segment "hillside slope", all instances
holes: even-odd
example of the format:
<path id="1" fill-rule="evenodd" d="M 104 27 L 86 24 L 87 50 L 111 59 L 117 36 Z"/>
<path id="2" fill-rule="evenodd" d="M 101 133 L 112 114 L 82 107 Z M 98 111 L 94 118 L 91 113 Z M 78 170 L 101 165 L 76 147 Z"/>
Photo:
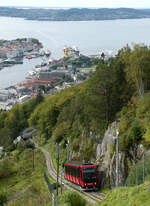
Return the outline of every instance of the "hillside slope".
<path id="1" fill-rule="evenodd" d="M 150 145 L 150 123 L 149 119 L 150 115 L 150 48 L 143 45 L 135 45 L 132 49 L 127 46 L 119 51 L 115 58 L 111 58 L 106 61 L 104 55 L 101 59 L 93 76 L 85 82 L 79 85 L 71 87 L 53 95 L 48 96 L 44 98 L 39 94 L 36 98 L 22 105 L 16 105 L 9 111 L 2 111 L 0 114 L 0 144 L 4 146 L 5 150 L 11 158 L 11 154 L 18 146 L 14 145 L 13 141 L 20 133 L 25 128 L 31 126 L 37 129 L 37 137 L 40 143 L 46 146 L 53 156 L 56 161 L 56 143 L 61 143 L 61 164 L 66 160 L 66 148 L 69 139 L 70 158 L 74 160 L 83 160 L 97 162 L 96 151 L 99 146 L 103 145 L 103 141 L 106 140 L 103 148 L 103 152 L 99 151 L 99 166 L 103 165 L 104 161 L 107 161 L 107 165 L 112 166 L 113 177 L 115 178 L 115 142 L 113 141 L 108 150 L 107 144 L 108 136 L 104 135 L 115 121 L 119 122 L 119 149 L 120 157 L 123 157 L 123 161 L 121 173 L 125 174 L 123 180 L 119 183 L 124 184 L 128 176 L 132 171 L 132 167 L 137 164 L 143 153 L 149 149 Z M 106 169 L 107 177 L 103 186 L 113 187 L 110 180 L 112 176 L 108 166 Z M 114 136 L 117 128 L 111 131 L 111 139 Z M 0 181 L 7 185 L 5 181 L 5 177 L 1 176 Z M 150 176 L 150 170 L 146 170 L 146 176 Z M 135 184 L 137 183 L 130 180 L 128 186 L 131 183 Z M 139 156 L 139 148 L 142 148 L 142 150 Z M 109 157 L 109 161 L 105 156 L 107 153 Z M 0 162 L 2 169 L 6 168 Z M 19 165 L 18 172 L 22 163 L 18 162 Z"/>
<path id="2" fill-rule="evenodd" d="M 148 183 L 143 185 L 132 187 L 127 187 L 115 189 L 110 192 L 108 192 L 107 197 L 99 206 L 134 206 L 146 206 L 150 205 L 150 192 L 148 192 L 149 185 Z"/>

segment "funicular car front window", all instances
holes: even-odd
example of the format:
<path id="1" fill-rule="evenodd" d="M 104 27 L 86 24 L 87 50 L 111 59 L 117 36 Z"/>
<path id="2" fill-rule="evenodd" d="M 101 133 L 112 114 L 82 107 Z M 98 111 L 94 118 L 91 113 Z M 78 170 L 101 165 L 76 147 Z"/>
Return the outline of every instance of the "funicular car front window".
<path id="1" fill-rule="evenodd" d="M 96 167 L 93 167 L 89 168 L 83 168 L 83 172 L 86 173 L 96 173 Z"/>
<path id="2" fill-rule="evenodd" d="M 85 182 L 90 183 L 91 182 L 95 182 L 96 180 L 96 167 L 91 167 L 93 168 L 83 168 L 84 178 Z"/>

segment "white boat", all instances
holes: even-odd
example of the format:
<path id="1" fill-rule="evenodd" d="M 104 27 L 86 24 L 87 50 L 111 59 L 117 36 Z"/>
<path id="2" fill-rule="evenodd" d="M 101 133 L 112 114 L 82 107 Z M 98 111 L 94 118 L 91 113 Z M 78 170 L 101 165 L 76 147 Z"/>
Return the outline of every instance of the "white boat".
<path id="1" fill-rule="evenodd" d="M 45 54 L 48 58 L 51 54 L 50 50 L 46 50 L 45 53 Z"/>

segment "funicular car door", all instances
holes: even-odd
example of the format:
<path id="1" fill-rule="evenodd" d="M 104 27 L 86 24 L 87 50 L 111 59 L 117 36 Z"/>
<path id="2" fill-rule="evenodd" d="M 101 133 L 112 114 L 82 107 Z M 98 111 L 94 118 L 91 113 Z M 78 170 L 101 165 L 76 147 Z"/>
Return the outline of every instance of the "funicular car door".
<path id="1" fill-rule="evenodd" d="M 84 182 L 83 171 L 81 167 L 80 170 L 80 183 L 81 187 L 84 187 Z"/>

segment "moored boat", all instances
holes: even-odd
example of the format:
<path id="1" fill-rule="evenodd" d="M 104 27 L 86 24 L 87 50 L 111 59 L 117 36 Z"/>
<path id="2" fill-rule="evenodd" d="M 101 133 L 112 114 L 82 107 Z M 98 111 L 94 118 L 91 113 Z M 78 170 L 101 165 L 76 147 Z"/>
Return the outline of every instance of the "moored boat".
<path id="1" fill-rule="evenodd" d="M 31 55 L 27 55 L 26 58 L 28 59 L 32 59 L 32 56 Z"/>
<path id="2" fill-rule="evenodd" d="M 46 50 L 45 52 L 45 56 L 49 57 L 51 54 L 50 50 Z"/>

